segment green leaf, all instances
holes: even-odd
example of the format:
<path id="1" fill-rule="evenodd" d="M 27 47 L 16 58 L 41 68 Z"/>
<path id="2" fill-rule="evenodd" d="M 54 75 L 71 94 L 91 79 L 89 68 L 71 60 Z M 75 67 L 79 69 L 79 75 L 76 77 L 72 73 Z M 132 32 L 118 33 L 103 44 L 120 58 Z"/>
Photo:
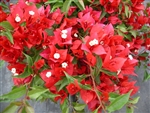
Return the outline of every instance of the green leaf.
<path id="1" fill-rule="evenodd" d="M 73 1 L 78 7 L 81 11 L 85 9 L 84 2 L 81 0 L 73 0 Z"/>
<path id="2" fill-rule="evenodd" d="M 68 83 L 68 82 L 67 78 L 64 78 L 58 90 L 59 91 L 65 87 Z"/>
<path id="3" fill-rule="evenodd" d="M 59 2 L 55 4 L 54 4 L 51 10 L 52 13 L 54 10 L 63 6 L 63 2 Z M 51 32 L 51 34 L 52 34 L 52 33 Z"/>
<path id="4" fill-rule="evenodd" d="M 132 107 L 128 107 L 127 105 L 126 109 L 126 113 L 134 113 L 134 108 Z"/>
<path id="5" fill-rule="evenodd" d="M 80 111 L 84 110 L 84 109 L 86 105 L 84 104 L 76 103 L 73 105 L 75 110 L 78 111 Z"/>
<path id="6" fill-rule="evenodd" d="M 97 61 L 96 66 L 99 70 L 102 66 L 102 61 L 101 57 L 97 55 L 96 57 Z"/>
<path id="7" fill-rule="evenodd" d="M 125 13 L 126 17 L 129 17 L 129 8 L 126 4 L 125 6 Z"/>
<path id="8" fill-rule="evenodd" d="M 143 82 L 144 80 L 144 82 L 150 79 L 150 75 L 147 70 L 146 72 L 145 70 L 144 75 Z"/>
<path id="9" fill-rule="evenodd" d="M 71 76 L 65 72 L 64 72 L 69 83 L 74 82 L 75 79 Z"/>
<path id="10" fill-rule="evenodd" d="M 47 93 L 43 93 L 42 95 L 44 98 L 48 98 L 53 99 L 57 96 L 60 96 L 58 94 L 54 94 L 50 92 L 45 92 Z"/>
<path id="11" fill-rule="evenodd" d="M 68 106 L 68 102 L 66 98 L 63 103 L 64 104 L 60 104 L 60 105 L 62 112 L 63 113 L 69 113 L 69 107 L 66 106 Z"/>
<path id="12" fill-rule="evenodd" d="M 41 88 L 37 89 L 36 88 L 34 89 L 30 91 L 29 90 L 28 96 L 33 99 L 37 99 L 39 96 L 48 91 L 48 89 Z"/>
<path id="13" fill-rule="evenodd" d="M 116 99 L 119 95 L 120 94 L 114 93 L 110 93 L 109 95 L 109 99 L 111 102 Z"/>
<path id="14" fill-rule="evenodd" d="M 128 103 L 135 104 L 139 101 L 140 97 L 139 96 L 133 99 L 128 101 Z"/>
<path id="15" fill-rule="evenodd" d="M 100 71 L 110 76 L 116 76 L 118 74 L 115 72 L 111 72 L 105 69 L 101 69 Z"/>
<path id="16" fill-rule="evenodd" d="M 13 28 L 9 22 L 7 21 L 2 21 L 4 22 L 0 22 L 0 26 L 8 30 L 13 30 Z"/>
<path id="17" fill-rule="evenodd" d="M 4 32 L 3 30 L 0 35 L 2 36 L 6 36 L 9 41 L 13 44 L 14 44 L 13 37 L 10 31 L 9 32 L 8 30 Z"/>
<path id="18" fill-rule="evenodd" d="M 26 113 L 34 113 L 34 110 L 31 106 L 27 105 L 26 104 L 25 109 Z"/>
<path id="19" fill-rule="evenodd" d="M 135 39 L 136 37 L 136 31 L 134 30 L 130 30 L 132 31 L 128 31 L 132 34 L 132 37 L 133 35 Z"/>
<path id="20" fill-rule="evenodd" d="M 0 98 L 3 99 L 7 99 L 14 100 L 19 98 L 23 96 L 26 92 L 26 87 L 25 86 L 22 86 L 12 89 L 12 91 L 8 93 L 1 96 Z"/>
<path id="21" fill-rule="evenodd" d="M 6 107 L 2 113 L 15 113 L 18 108 L 18 106 L 13 103 L 12 103 L 7 107 Z"/>
<path id="22" fill-rule="evenodd" d="M 119 25 L 115 28 L 118 28 L 121 32 L 126 33 L 127 31 L 127 29 L 125 25 L 123 24 Z"/>
<path id="23" fill-rule="evenodd" d="M 108 13 L 104 11 L 106 10 L 103 8 L 102 11 L 102 13 L 100 17 L 100 20 L 104 18 L 102 17 L 106 17 L 104 16 Z"/>
<path id="24" fill-rule="evenodd" d="M 92 112 L 90 113 L 98 113 L 98 109 L 97 109 Z"/>
<path id="25" fill-rule="evenodd" d="M 9 9 L 9 7 L 5 4 L 2 2 L 0 2 L 0 6 L 1 6 L 5 9 Z"/>
<path id="26" fill-rule="evenodd" d="M 48 36 L 53 36 L 54 34 L 53 29 L 45 29 L 46 33 L 47 31 Z"/>
<path id="27" fill-rule="evenodd" d="M 129 93 L 118 96 L 115 100 L 113 100 L 109 106 L 107 108 L 108 111 L 111 112 L 121 109 L 128 101 L 130 96 L 131 90 Z"/>
<path id="28" fill-rule="evenodd" d="M 63 5 L 62 10 L 67 16 L 67 13 L 71 4 L 72 0 L 65 0 L 64 4 Z"/>
<path id="29" fill-rule="evenodd" d="M 0 68 L 3 67 L 3 66 L 5 62 L 4 60 L 0 60 Z"/>
<path id="30" fill-rule="evenodd" d="M 82 85 L 80 82 L 79 84 L 82 89 L 91 90 L 91 85 Z"/>
<path id="31" fill-rule="evenodd" d="M 25 71 L 21 74 L 17 76 L 14 76 L 14 78 L 25 78 L 29 76 L 33 73 L 33 71 L 31 67 L 27 66 L 24 70 Z"/>
<path id="32" fill-rule="evenodd" d="M 43 4 L 47 4 L 45 5 L 50 4 L 58 2 L 60 0 L 49 0 Z"/>
<path id="33" fill-rule="evenodd" d="M 28 55 L 24 53 L 23 53 L 25 56 L 27 60 L 27 64 L 29 64 L 29 66 L 33 66 L 33 62 L 32 58 Z"/>

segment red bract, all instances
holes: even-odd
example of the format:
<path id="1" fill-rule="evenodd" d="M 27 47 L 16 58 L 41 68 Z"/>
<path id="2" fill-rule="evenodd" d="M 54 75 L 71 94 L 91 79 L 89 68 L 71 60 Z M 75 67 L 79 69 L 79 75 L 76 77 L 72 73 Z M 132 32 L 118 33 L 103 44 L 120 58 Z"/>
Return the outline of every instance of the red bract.
<path id="1" fill-rule="evenodd" d="M 91 111 L 100 113 L 104 111 L 112 112 L 119 109 L 119 107 L 114 106 L 113 102 L 120 102 L 118 105 L 126 102 L 129 109 L 134 107 L 130 104 L 131 96 L 135 94 L 138 90 L 138 86 L 135 86 L 136 81 L 132 80 L 130 76 L 138 76 L 135 72 L 135 66 L 146 65 L 142 62 L 146 61 L 148 67 L 150 64 L 148 63 L 149 56 L 147 51 L 150 50 L 150 40 L 149 23 L 150 9 L 148 5 L 144 10 L 143 0 L 91 0 L 70 1 L 60 0 L 62 1 L 54 0 L 19 0 L 17 4 L 11 4 L 6 13 L 4 12 L 5 6 L 0 7 L 0 16 L 1 14 L 0 23 L 0 60 L 8 61 L 8 69 L 12 72 L 14 85 L 19 86 L 26 86 L 27 93 L 25 95 L 24 101 L 29 98 L 39 100 L 45 100 L 49 98 L 55 101 L 60 102 L 63 112 L 67 112 L 66 108 L 71 105 L 76 112 L 81 112 L 83 111 L 78 111 L 80 103 L 79 98 L 83 100 L 83 101 Z M 126 97 L 131 91 L 130 98 L 125 100 L 119 97 L 120 96 Z M 144 80 L 147 80 L 149 74 L 146 70 Z M 73 101 L 77 99 L 69 99 L 76 96 L 78 101 Z M 22 112 L 22 108 L 19 108 L 19 112 Z M 143 51 L 139 50 L 144 47 Z M 35 94 L 37 96 L 31 96 Z"/>
<path id="2" fill-rule="evenodd" d="M 77 80 L 75 80 L 74 83 L 70 83 L 66 88 L 67 88 L 69 94 L 72 95 L 76 94 L 78 91 L 79 93 L 80 87 Z"/>

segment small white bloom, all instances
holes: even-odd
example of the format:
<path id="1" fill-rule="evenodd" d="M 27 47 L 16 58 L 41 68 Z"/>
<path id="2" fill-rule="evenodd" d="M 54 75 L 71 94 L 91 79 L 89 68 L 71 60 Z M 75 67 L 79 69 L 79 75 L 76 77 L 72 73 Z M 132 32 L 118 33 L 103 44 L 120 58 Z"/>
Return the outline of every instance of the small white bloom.
<path id="1" fill-rule="evenodd" d="M 63 33 L 62 35 L 61 33 L 61 37 L 64 39 L 68 38 L 67 37 L 67 34 Z"/>
<path id="2" fill-rule="evenodd" d="M 21 20 L 21 19 L 18 14 L 15 18 L 16 23 L 17 22 L 20 22 Z"/>
<path id="3" fill-rule="evenodd" d="M 33 16 L 35 13 L 34 11 L 29 11 L 29 14 Z"/>
<path id="4" fill-rule="evenodd" d="M 27 5 L 29 5 L 29 2 L 27 1 L 24 3 Z"/>
<path id="5" fill-rule="evenodd" d="M 47 78 L 51 77 L 52 73 L 51 72 L 47 72 L 46 75 Z"/>
<path id="6" fill-rule="evenodd" d="M 20 75 L 18 73 L 14 73 L 14 76 Z"/>
<path id="7" fill-rule="evenodd" d="M 122 70 L 118 70 L 117 73 L 117 75 L 119 75 L 121 71 Z"/>
<path id="8" fill-rule="evenodd" d="M 78 37 L 77 33 L 74 33 L 74 37 L 78 38 L 76 37 Z"/>
<path id="9" fill-rule="evenodd" d="M 98 40 L 96 39 L 94 39 L 90 41 L 89 44 L 91 46 L 97 45 L 98 44 Z"/>
<path id="10" fill-rule="evenodd" d="M 150 44 L 146 46 L 149 48 L 150 46 Z"/>
<path id="11" fill-rule="evenodd" d="M 104 41 L 100 41 L 100 44 L 103 45 L 104 45 Z"/>
<path id="12" fill-rule="evenodd" d="M 132 55 L 128 55 L 128 58 L 131 60 L 133 60 L 133 56 Z"/>
<path id="13" fill-rule="evenodd" d="M 110 59 L 112 59 L 112 56 L 110 56 Z"/>
<path id="14" fill-rule="evenodd" d="M 136 49 L 133 51 L 137 53 L 139 51 Z"/>
<path id="15" fill-rule="evenodd" d="M 43 48 L 44 49 L 48 48 L 44 45 Z"/>
<path id="16" fill-rule="evenodd" d="M 65 30 L 60 31 L 63 33 L 61 34 L 67 34 L 67 32 L 69 31 Z"/>
<path id="17" fill-rule="evenodd" d="M 63 62 L 62 65 L 63 68 L 65 68 L 69 65 L 65 62 Z"/>
<path id="18" fill-rule="evenodd" d="M 93 41 L 96 46 L 98 44 L 98 40 L 96 39 L 93 40 Z"/>
<path id="19" fill-rule="evenodd" d="M 16 72 L 16 68 L 12 68 L 11 71 L 14 75 Z"/>
<path id="20" fill-rule="evenodd" d="M 129 43 L 125 44 L 128 46 L 126 47 L 130 47 L 130 44 Z"/>
<path id="21" fill-rule="evenodd" d="M 54 56 L 55 59 L 59 59 L 60 58 L 60 54 L 59 53 L 55 53 Z"/>

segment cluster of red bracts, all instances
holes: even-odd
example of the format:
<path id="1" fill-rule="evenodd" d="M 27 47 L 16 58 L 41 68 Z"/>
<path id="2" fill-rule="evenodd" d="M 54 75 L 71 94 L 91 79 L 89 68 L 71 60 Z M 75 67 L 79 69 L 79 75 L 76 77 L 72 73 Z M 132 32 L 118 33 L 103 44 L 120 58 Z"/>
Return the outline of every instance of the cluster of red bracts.
<path id="1" fill-rule="evenodd" d="M 82 99 L 88 106 L 92 111 L 96 109 L 100 104 L 97 96 L 94 91 L 94 85 L 90 76 L 93 76 L 93 71 L 96 66 L 97 60 L 97 56 L 101 58 L 102 62 L 102 68 L 107 70 L 111 72 L 115 72 L 118 76 L 109 76 L 108 74 L 101 72 L 99 78 L 101 84 L 96 84 L 96 88 L 101 93 L 100 97 L 102 101 L 107 103 L 109 100 L 109 93 L 119 91 L 120 94 L 125 94 L 132 90 L 131 96 L 138 91 L 138 87 L 134 86 L 136 82 L 129 80 L 130 76 L 127 75 L 137 75 L 134 73 L 134 69 L 138 62 L 137 57 L 132 56 L 138 53 L 138 51 L 143 43 L 150 51 L 150 38 L 148 38 L 144 41 L 140 38 L 137 37 L 130 42 L 123 39 L 123 37 L 116 34 L 112 25 L 118 24 L 122 22 L 117 15 L 111 15 L 107 21 L 105 17 L 100 20 L 101 12 L 93 9 L 90 7 L 86 7 L 86 9 L 81 12 L 79 12 L 77 17 L 66 18 L 60 9 L 55 10 L 54 12 L 50 13 L 50 6 L 44 7 L 44 6 L 37 9 L 35 5 L 28 2 L 24 2 L 24 0 L 19 0 L 18 4 L 13 5 L 10 7 L 11 13 L 8 15 L 0 9 L 3 16 L 0 21 L 6 20 L 12 25 L 14 29 L 13 36 L 14 44 L 11 44 L 7 38 L 3 36 L 0 37 L 0 58 L 5 61 L 9 62 L 8 68 L 11 70 L 14 76 L 19 76 L 24 70 L 27 65 L 22 62 L 25 58 L 23 52 L 27 49 L 30 55 L 30 48 L 36 48 L 37 50 L 41 50 L 40 55 L 42 58 L 35 62 L 34 61 L 33 69 L 35 73 L 40 73 L 40 77 L 42 78 L 45 83 L 45 87 L 46 87 L 52 92 L 60 95 L 55 98 L 56 101 L 61 99 L 61 104 L 67 98 L 68 94 L 73 95 L 79 93 Z M 73 83 L 69 83 L 66 87 L 59 91 L 57 89 L 55 84 L 63 78 L 65 77 L 64 71 L 73 77 L 78 76 L 84 74 L 89 75 L 81 81 L 81 85 L 90 85 L 92 90 L 87 90 L 80 87 L 79 82 L 77 79 Z M 140 16 L 132 14 L 127 22 L 135 29 L 139 29 L 143 25 L 148 22 L 148 18 L 141 14 Z M 110 14 L 116 12 L 119 4 L 122 3 L 120 0 L 100 0 L 100 4 L 105 7 L 106 12 Z M 14 84 L 17 85 L 25 84 L 31 82 L 33 76 L 31 75 L 26 78 L 14 78 Z M 132 10 L 137 12 L 143 8 L 142 4 L 143 0 L 137 1 L 132 0 L 133 4 L 134 4 L 131 8 Z M 75 7 L 71 7 L 69 11 L 69 16 L 75 11 Z M 53 33 L 48 35 L 45 29 L 51 29 Z M 47 69 L 40 71 L 44 64 L 48 65 Z M 59 26 L 58 28 L 54 29 L 55 24 Z M 108 21 L 108 24 L 104 24 L 102 23 Z M 135 27 L 135 23 L 140 25 L 136 26 Z M 72 60 L 76 60 L 75 64 Z"/>

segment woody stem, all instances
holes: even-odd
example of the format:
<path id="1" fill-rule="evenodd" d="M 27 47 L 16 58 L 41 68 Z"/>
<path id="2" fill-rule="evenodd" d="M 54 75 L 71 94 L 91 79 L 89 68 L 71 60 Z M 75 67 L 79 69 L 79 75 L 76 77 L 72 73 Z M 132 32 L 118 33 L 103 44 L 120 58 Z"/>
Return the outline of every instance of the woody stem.
<path id="1" fill-rule="evenodd" d="M 104 111 L 104 113 L 107 113 L 104 106 L 103 105 L 99 95 L 97 91 L 97 89 L 94 79 L 95 78 L 91 75 L 93 85 L 94 89 L 94 93 L 95 92 L 100 104 L 99 107 L 103 107 L 102 108 Z"/>

